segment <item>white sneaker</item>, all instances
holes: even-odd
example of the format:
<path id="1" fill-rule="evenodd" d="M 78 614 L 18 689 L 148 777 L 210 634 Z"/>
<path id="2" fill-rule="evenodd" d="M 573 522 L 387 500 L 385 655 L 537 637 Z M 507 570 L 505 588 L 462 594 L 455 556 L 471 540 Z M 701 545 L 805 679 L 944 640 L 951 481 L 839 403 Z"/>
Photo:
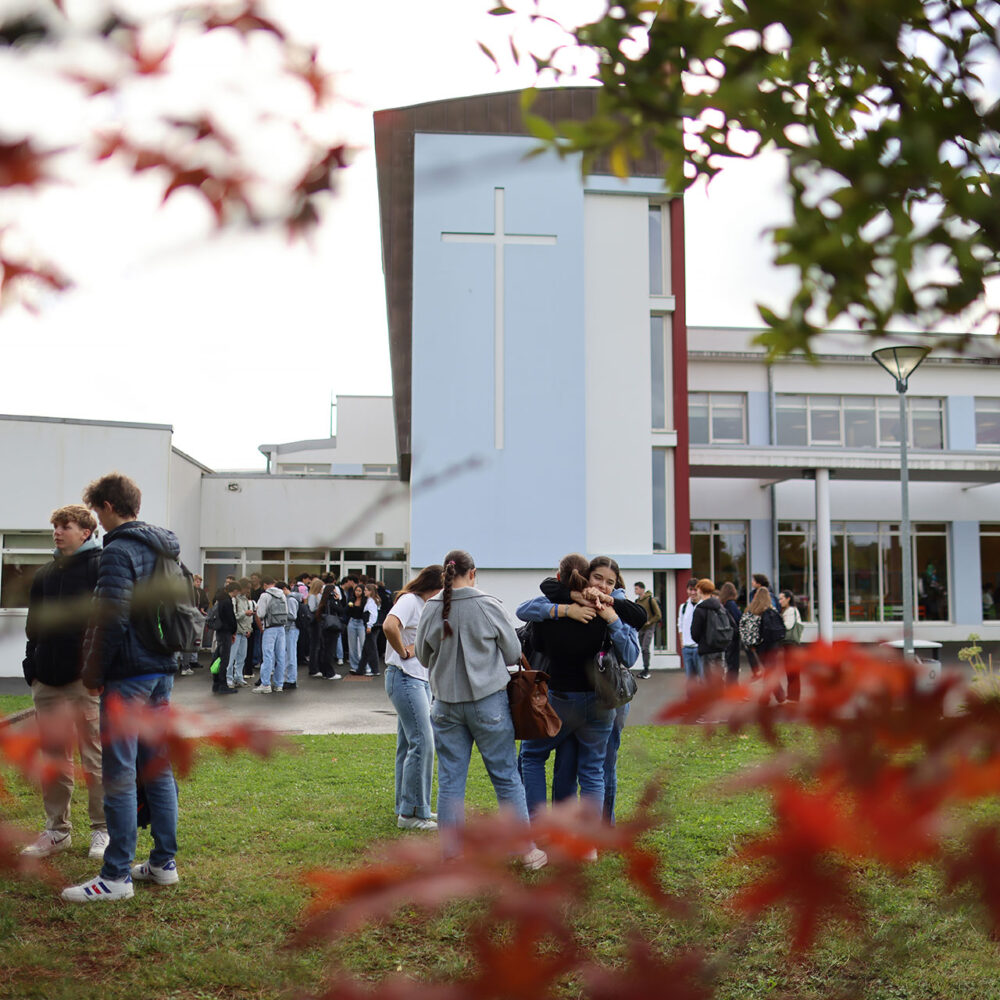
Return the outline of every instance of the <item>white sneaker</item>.
<path id="1" fill-rule="evenodd" d="M 521 863 L 526 870 L 534 871 L 544 867 L 548 861 L 547 853 L 536 847 L 522 855 L 520 859 Z"/>
<path id="2" fill-rule="evenodd" d="M 133 897 L 134 891 L 131 877 L 127 876 L 123 881 L 108 880 L 99 876 L 94 879 L 76 886 L 65 888 L 61 894 L 61 899 L 72 902 L 83 902 L 110 901 L 118 899 L 128 899 Z"/>
<path id="3" fill-rule="evenodd" d="M 584 855 L 583 860 L 586 862 L 598 862 L 598 852 L 596 848 L 593 848 Z"/>
<path id="4" fill-rule="evenodd" d="M 185 667 L 179 671 L 180 676 L 189 676 L 193 675 L 194 671 L 191 667 Z"/>
<path id="5" fill-rule="evenodd" d="M 68 849 L 72 843 L 70 833 L 61 834 L 55 831 L 45 830 L 33 842 L 22 849 L 21 854 L 31 858 L 44 858 Z"/>
<path id="6" fill-rule="evenodd" d="M 343 665 L 344 663 L 344 661 L 342 659 L 338 659 L 337 664 L 339 666 Z"/>
<path id="7" fill-rule="evenodd" d="M 132 879 L 136 881 L 149 881 L 161 885 L 170 885 L 175 884 L 180 880 L 176 867 L 176 862 L 172 859 L 163 866 L 159 867 L 151 865 L 148 860 L 132 867 L 131 874 Z"/>
<path id="8" fill-rule="evenodd" d="M 89 858 L 95 860 L 103 860 L 106 848 L 110 840 L 108 833 L 100 830 L 93 830 L 91 836 L 90 848 L 88 854 Z"/>
<path id="9" fill-rule="evenodd" d="M 260 685 L 253 688 L 254 693 L 263 694 L 272 694 L 272 687 L 269 685 Z"/>
<path id="10" fill-rule="evenodd" d="M 335 672 L 334 674 L 326 678 L 327 680 L 334 681 L 342 679 L 342 675 Z"/>
<path id="11" fill-rule="evenodd" d="M 438 825 L 436 821 L 432 819 L 426 819 L 414 816 L 397 816 L 397 827 L 401 829 L 409 830 L 433 831 L 438 829 Z"/>

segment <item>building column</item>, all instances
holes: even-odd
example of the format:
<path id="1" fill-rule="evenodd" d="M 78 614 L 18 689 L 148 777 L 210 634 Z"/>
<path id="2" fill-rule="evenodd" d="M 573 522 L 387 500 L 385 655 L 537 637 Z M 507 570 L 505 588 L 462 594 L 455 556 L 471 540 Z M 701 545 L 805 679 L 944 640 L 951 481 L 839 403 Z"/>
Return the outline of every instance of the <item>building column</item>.
<path id="1" fill-rule="evenodd" d="M 831 518 L 829 481 L 830 475 L 828 469 L 815 469 L 816 545 L 816 562 L 818 586 L 818 612 L 819 640 L 829 642 L 833 640 L 833 601 L 831 539 Z"/>

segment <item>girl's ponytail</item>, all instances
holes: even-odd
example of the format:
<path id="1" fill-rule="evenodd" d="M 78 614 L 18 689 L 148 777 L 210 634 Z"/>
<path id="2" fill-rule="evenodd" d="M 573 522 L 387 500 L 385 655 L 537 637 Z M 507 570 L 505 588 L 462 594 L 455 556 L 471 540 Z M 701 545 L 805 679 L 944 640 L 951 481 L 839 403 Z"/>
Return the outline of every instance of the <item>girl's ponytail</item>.
<path id="1" fill-rule="evenodd" d="M 443 633 L 445 637 L 453 635 L 453 631 L 449 621 L 453 582 L 456 576 L 465 576 L 476 567 L 470 554 L 462 550 L 452 550 L 444 559 L 444 576 L 442 596 L 443 609 L 442 613 L 443 625 Z"/>

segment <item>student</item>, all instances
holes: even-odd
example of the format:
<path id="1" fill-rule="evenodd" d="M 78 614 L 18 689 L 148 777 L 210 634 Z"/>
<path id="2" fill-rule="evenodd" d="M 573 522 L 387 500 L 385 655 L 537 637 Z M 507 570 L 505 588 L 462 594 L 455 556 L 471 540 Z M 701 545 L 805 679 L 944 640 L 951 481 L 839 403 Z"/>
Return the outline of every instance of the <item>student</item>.
<path id="1" fill-rule="evenodd" d="M 25 856 L 42 859 L 71 847 L 70 805 L 74 787 L 73 742 L 77 743 L 87 786 L 91 831 L 89 857 L 101 861 L 108 839 L 103 800 L 99 697 L 85 688 L 81 678 L 84 635 L 89 618 L 91 598 L 97 584 L 101 551 L 96 538 L 97 521 L 86 507 L 76 504 L 57 509 L 51 516 L 55 552 L 53 560 L 40 568 L 31 583 L 26 629 L 27 641 L 22 671 L 31 691 L 45 762 L 51 765 L 42 782 L 42 799 L 46 825 L 38 837 L 21 851 Z"/>
<path id="2" fill-rule="evenodd" d="M 545 802 L 545 762 L 550 751 L 572 736 L 577 738 L 577 776 L 582 800 L 599 813 L 603 812 L 605 793 L 604 767 L 608 741 L 615 722 L 615 710 L 606 708 L 598 702 L 589 667 L 608 640 L 612 643 L 622 664 L 630 668 L 638 658 L 639 646 L 635 629 L 626 624 L 618 614 L 619 605 L 611 596 L 621 579 L 617 563 L 609 557 L 599 556 L 589 562 L 586 587 L 581 596 L 593 606 L 583 607 L 575 602 L 554 604 L 544 597 L 523 603 L 517 610 L 518 618 L 534 622 L 533 639 L 548 659 L 550 702 L 562 721 L 561 731 L 555 737 L 522 741 L 521 752 L 524 783 L 529 810 L 533 815 Z M 640 625 L 645 619 L 644 612 L 636 608 L 641 618 Z"/>
<path id="3" fill-rule="evenodd" d="M 169 885 L 179 882 L 176 865 L 177 793 L 167 746 L 148 734 L 143 741 L 137 735 L 114 732 L 109 729 L 108 703 L 110 698 L 154 708 L 167 707 L 177 666 L 175 656 L 146 648 L 130 621 L 130 612 L 135 583 L 152 575 L 160 554 L 176 559 L 181 546 L 171 531 L 137 520 L 142 496 L 134 480 L 115 472 L 92 482 L 83 493 L 84 504 L 95 512 L 105 534 L 95 594 L 97 618 L 85 641 L 83 683 L 90 691 L 100 691 L 103 750 L 104 807 L 109 838 L 99 876 L 63 890 L 63 900 L 85 903 L 132 898 L 134 880 Z M 147 861 L 133 865 L 137 839 L 136 774 L 142 772 L 154 847 Z"/>
<path id="4" fill-rule="evenodd" d="M 642 670 L 639 676 L 642 680 L 651 677 L 650 670 L 651 653 L 656 627 L 662 619 L 661 609 L 652 592 L 647 590 L 643 582 L 637 581 L 634 585 L 635 601 L 644 611 L 646 615 L 646 624 L 638 631 L 642 661 Z"/>
<path id="5" fill-rule="evenodd" d="M 372 583 L 367 583 L 364 587 L 364 603 L 363 620 L 365 631 L 361 654 L 358 667 L 358 673 L 367 676 L 379 676 L 380 672 L 376 638 L 376 626 L 381 602 L 377 586 Z"/>
<path id="6" fill-rule="evenodd" d="M 234 680 L 230 662 L 238 628 L 234 602 L 240 591 L 239 583 L 231 581 L 225 587 L 223 596 L 217 601 L 219 624 L 216 633 L 219 656 L 219 669 L 212 677 L 212 690 L 214 694 L 225 694 L 236 693 L 237 686 Z"/>
<path id="7" fill-rule="evenodd" d="M 262 660 L 259 684 L 253 690 L 258 693 L 265 694 L 282 691 L 285 677 L 285 624 L 288 617 L 288 612 L 285 596 L 273 576 L 265 576 L 262 581 L 264 588 L 257 602 L 255 620 L 262 636 Z"/>
<path id="8" fill-rule="evenodd" d="M 417 658 L 428 671 L 433 701 L 431 714 L 439 776 L 438 819 L 442 848 L 446 858 L 460 854 L 466 782 L 473 744 L 478 748 L 496 792 L 498 804 L 511 808 L 527 827 L 528 817 L 524 788 L 516 767 L 514 730 L 506 691 L 509 678 L 508 664 L 518 663 L 521 653 L 519 640 L 499 601 L 475 588 L 476 568 L 471 554 L 455 549 L 444 558 L 443 591 L 427 601 L 421 616 L 414 645 Z M 529 843 L 521 856 L 521 863 L 531 871 L 547 864 L 547 854 Z"/>
<path id="9" fill-rule="evenodd" d="M 692 637 L 690 629 L 691 621 L 697 601 L 697 578 L 691 578 L 686 585 L 687 597 L 684 603 L 679 607 L 677 628 L 678 634 L 678 645 L 686 675 L 689 684 L 702 679 L 700 660 L 697 649 L 697 644 Z"/>
<path id="10" fill-rule="evenodd" d="M 425 568 L 399 592 L 383 624 L 387 644 L 385 680 L 386 692 L 397 713 L 397 742 L 395 764 L 395 807 L 398 828 L 435 831 L 437 824 L 430 807 L 434 754 L 434 739 L 430 713 L 431 695 L 427 669 L 416 657 L 414 644 L 421 615 L 426 602 L 438 594 L 443 586 L 443 566 L 434 564 Z"/>

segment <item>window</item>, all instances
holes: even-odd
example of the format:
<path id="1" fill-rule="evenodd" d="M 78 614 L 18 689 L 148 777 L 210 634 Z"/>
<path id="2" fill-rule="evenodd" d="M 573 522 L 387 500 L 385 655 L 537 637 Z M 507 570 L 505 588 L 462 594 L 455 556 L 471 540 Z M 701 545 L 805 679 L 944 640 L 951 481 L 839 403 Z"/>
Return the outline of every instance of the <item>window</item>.
<path id="1" fill-rule="evenodd" d="M 899 397 L 778 394 L 776 398 L 776 412 L 777 444 L 781 446 L 838 446 L 852 448 L 889 447 L 899 445 Z M 911 447 L 920 450 L 942 450 L 944 446 L 943 399 L 907 396 L 908 438 Z"/>
<path id="2" fill-rule="evenodd" d="M 398 475 L 398 465 L 394 464 L 372 464 L 364 463 L 363 470 L 364 475 Z"/>
<path id="3" fill-rule="evenodd" d="M 885 622 L 901 620 L 903 600 L 902 559 L 899 524 L 882 522 L 833 522 L 831 552 L 834 620 L 844 622 Z M 945 524 L 920 523 L 911 526 L 914 578 L 912 584 L 917 620 L 949 620 L 947 567 L 948 563 L 947 533 Z M 811 522 L 778 522 L 780 588 L 792 590 L 805 604 L 807 620 L 814 620 L 817 590 L 815 559 L 815 524 Z"/>
<path id="4" fill-rule="evenodd" d="M 653 647 L 657 650 L 666 650 L 672 633 L 668 634 L 668 623 L 674 620 L 669 610 L 670 606 L 667 601 L 667 573 L 663 571 L 654 571 L 652 575 L 652 582 L 653 594 L 661 610 L 661 620 L 654 629 Z"/>
<path id="5" fill-rule="evenodd" d="M 688 393 L 689 436 L 691 444 L 746 444 L 746 394 L 742 393 Z"/>
<path id="6" fill-rule="evenodd" d="M 993 398 L 975 397 L 975 408 L 976 446 L 983 448 L 1000 447 L 1000 398 Z"/>
<path id="7" fill-rule="evenodd" d="M 982 612 L 984 621 L 992 621 L 1000 618 L 1000 559 L 1000 523 L 982 523 L 980 527 L 980 550 L 982 593 Z"/>
<path id="8" fill-rule="evenodd" d="M 51 561 L 54 545 L 51 531 L 35 532 L 11 532 L 0 535 L 0 608 L 27 608 L 31 583 L 39 567 Z"/>
<path id="9" fill-rule="evenodd" d="M 667 450 L 662 448 L 653 448 L 652 453 L 652 534 L 654 551 L 667 551 Z"/>
<path id="10" fill-rule="evenodd" d="M 651 297 L 669 294 L 669 280 L 668 276 L 669 264 L 668 238 L 669 228 L 668 222 L 669 218 L 667 206 L 660 204 L 650 204 L 648 214 L 649 248 L 649 289 Z"/>
<path id="11" fill-rule="evenodd" d="M 671 359 L 668 338 L 670 328 L 667 317 L 653 314 L 650 318 L 650 360 L 651 382 L 651 425 L 653 429 L 666 429 L 671 426 L 669 401 L 671 391 L 669 365 Z"/>
<path id="12" fill-rule="evenodd" d="M 203 574 L 206 590 L 211 596 L 223 586 L 226 575 L 231 574 L 239 578 L 255 573 L 271 573 L 279 580 L 291 581 L 299 575 L 306 572 L 321 575 L 330 573 L 339 579 L 343 573 L 351 570 L 384 580 L 391 590 L 398 589 L 393 580 L 401 587 L 406 567 L 407 555 L 404 549 L 336 550 L 316 549 L 203 549 Z"/>
<path id="13" fill-rule="evenodd" d="M 732 582 L 740 592 L 744 589 L 747 578 L 747 539 L 748 527 L 745 521 L 720 522 L 710 521 L 691 521 L 692 575 L 699 578 L 710 577 L 719 588 L 725 582 Z"/>
<path id="14" fill-rule="evenodd" d="M 331 468 L 330 463 L 280 463 L 276 466 L 279 474 L 330 474 Z"/>

